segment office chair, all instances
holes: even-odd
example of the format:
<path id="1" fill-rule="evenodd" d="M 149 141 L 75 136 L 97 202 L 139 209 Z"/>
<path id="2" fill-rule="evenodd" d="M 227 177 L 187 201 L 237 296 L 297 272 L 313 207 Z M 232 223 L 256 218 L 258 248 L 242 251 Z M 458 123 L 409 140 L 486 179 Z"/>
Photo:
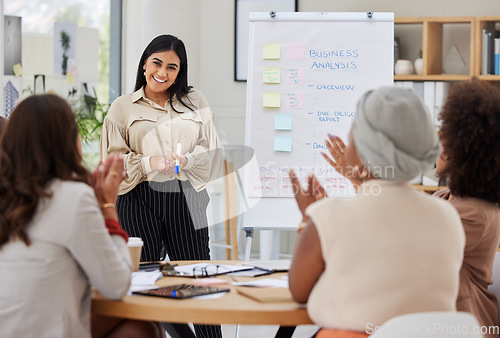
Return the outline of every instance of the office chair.
<path id="1" fill-rule="evenodd" d="M 472 314 L 464 312 L 446 311 L 444 312 L 426 312 L 406 314 L 395 317 L 389 320 L 376 329 L 375 333 L 371 334 L 369 338 L 400 338 L 435 337 L 444 338 L 448 337 L 475 338 L 482 338 L 481 329 L 480 324 Z"/>

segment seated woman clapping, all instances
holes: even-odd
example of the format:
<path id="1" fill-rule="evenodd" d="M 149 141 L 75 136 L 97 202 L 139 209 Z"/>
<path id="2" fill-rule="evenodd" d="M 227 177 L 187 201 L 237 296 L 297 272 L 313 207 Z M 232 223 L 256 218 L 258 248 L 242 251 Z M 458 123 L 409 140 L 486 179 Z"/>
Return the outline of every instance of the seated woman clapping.
<path id="1" fill-rule="evenodd" d="M 113 155 L 91 175 L 82 165 L 81 144 L 74 115 L 68 103 L 56 95 L 35 95 L 22 100 L 11 114 L 0 143 L 0 286 L 0 337 L 91 337 L 91 286 L 104 295 L 112 299 L 121 299 L 129 289 L 132 268 L 126 243 L 129 236 L 121 229 L 114 205 L 117 199 L 118 187 L 124 176 L 122 158 Z M 93 327 L 96 331 L 96 336 L 112 335 L 119 336 L 125 332 L 134 333 L 136 337 L 147 337 L 164 336 L 157 323 L 100 318 Z"/>
<path id="2" fill-rule="evenodd" d="M 464 235 L 457 212 L 449 205 L 411 187 L 409 180 L 433 165 L 439 154 L 439 140 L 431 119 L 420 99 L 411 89 L 383 87 L 365 93 L 358 102 L 357 110 L 346 147 L 339 146 L 332 162 L 340 164 L 344 176 L 359 183 L 358 193 L 353 199 L 325 198 L 316 201 L 322 194 L 315 177 L 310 177 L 308 189 L 302 188 L 295 174 L 290 172 L 297 202 L 307 225 L 298 236 L 289 276 L 290 289 L 295 300 L 307 304 L 308 312 L 312 320 L 323 328 L 317 336 L 325 334 L 334 337 L 344 337 L 347 331 L 349 335 L 366 336 L 390 318 L 406 313 L 432 311 L 453 311 L 458 290 L 458 280 L 464 243 Z"/>

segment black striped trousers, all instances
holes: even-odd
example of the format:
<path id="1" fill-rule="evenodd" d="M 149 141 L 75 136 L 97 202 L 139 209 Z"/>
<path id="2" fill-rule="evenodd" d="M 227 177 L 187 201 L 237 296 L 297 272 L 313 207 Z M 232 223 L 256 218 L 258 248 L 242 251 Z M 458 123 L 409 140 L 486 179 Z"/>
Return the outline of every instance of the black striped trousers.
<path id="1" fill-rule="evenodd" d="M 141 261 L 154 261 L 163 260 L 166 253 L 170 260 L 210 260 L 210 254 L 208 224 L 206 212 L 210 197 L 205 189 L 199 192 L 194 189 L 189 181 L 181 181 L 177 180 L 162 182 L 146 181 L 139 184 L 129 192 L 119 196 L 117 203 L 117 210 L 120 223 L 129 236 L 142 238 L 144 245 L 141 256 Z M 195 325 L 196 337 L 222 337 L 220 326 Z"/>
<path id="2" fill-rule="evenodd" d="M 208 227 L 206 212 L 209 201 L 208 193 L 204 190 L 196 192 L 189 182 L 176 180 L 161 182 L 146 181 L 139 184 L 131 191 L 118 197 L 117 208 L 120 223 L 130 236 L 143 238 L 144 245 L 140 261 L 157 261 L 164 259 L 164 253 L 168 254 L 169 260 L 206 260 L 210 259 Z"/>

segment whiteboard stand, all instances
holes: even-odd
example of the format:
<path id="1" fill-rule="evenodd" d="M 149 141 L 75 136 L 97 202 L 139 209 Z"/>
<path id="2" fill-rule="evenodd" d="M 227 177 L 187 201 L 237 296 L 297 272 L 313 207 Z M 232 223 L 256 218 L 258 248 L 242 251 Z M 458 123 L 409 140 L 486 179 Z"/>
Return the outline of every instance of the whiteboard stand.
<path id="1" fill-rule="evenodd" d="M 211 247 L 224 248 L 226 253 L 225 260 L 238 259 L 238 220 L 239 214 L 237 211 L 239 205 L 243 205 L 241 212 L 249 208 L 242 181 L 239 170 L 248 163 L 253 155 L 253 151 L 242 145 L 223 145 L 224 171 L 223 177 L 216 179 L 207 186 L 207 189 L 211 198 L 207 210 L 209 225 L 224 224 L 225 235 L 222 237 L 219 230 L 215 231 L 211 228 Z M 216 215 L 213 210 L 221 210 Z M 223 204 L 220 203 L 221 195 L 223 198 Z"/>
<path id="2" fill-rule="evenodd" d="M 254 231 L 252 227 L 243 227 L 244 232 L 245 230 L 246 238 L 245 259 L 244 257 L 245 261 L 249 261 L 250 259 L 251 246 L 254 234 Z"/>
<path id="3" fill-rule="evenodd" d="M 278 231 L 277 228 L 273 228 L 265 229 L 259 228 L 260 232 L 260 260 L 272 260 L 279 259 L 280 235 L 280 230 L 296 230 L 296 227 L 290 228 L 284 228 L 280 227 Z M 253 241 L 254 233 L 255 228 L 251 227 L 242 227 L 246 234 L 245 255 L 244 259 L 247 261 L 250 260 L 251 246 Z"/>
<path id="4" fill-rule="evenodd" d="M 298 225 L 302 219 L 302 216 L 294 198 L 262 198 L 257 202 L 253 201 L 254 198 L 249 197 L 249 204 L 253 206 L 241 214 L 239 220 L 241 223 L 240 228 L 244 230 L 246 234 L 245 260 L 249 260 L 250 256 L 251 246 L 255 230 L 259 230 L 261 250 L 260 255 L 261 260 L 277 259 L 279 251 L 280 230 L 286 230 L 291 231 L 296 230 Z"/>

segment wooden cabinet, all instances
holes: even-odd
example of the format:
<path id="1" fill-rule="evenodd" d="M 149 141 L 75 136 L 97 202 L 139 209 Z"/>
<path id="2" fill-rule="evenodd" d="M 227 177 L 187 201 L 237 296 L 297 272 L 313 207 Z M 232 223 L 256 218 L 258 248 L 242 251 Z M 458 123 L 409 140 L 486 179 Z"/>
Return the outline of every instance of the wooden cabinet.
<path id="1" fill-rule="evenodd" d="M 481 75 L 482 63 L 482 33 L 483 29 L 500 30 L 500 16 L 482 16 L 476 17 L 475 40 L 475 45 L 474 49 L 475 57 L 476 62 L 474 68 L 474 73 L 479 79 L 487 81 L 500 81 L 500 75 Z"/>
<path id="2" fill-rule="evenodd" d="M 400 56 L 414 61 L 417 57 L 417 50 L 422 49 L 423 70 L 421 75 L 414 74 L 410 75 L 394 75 L 394 81 L 466 81 L 474 77 L 487 81 L 500 81 L 500 75 L 481 75 L 482 43 L 482 29 L 500 29 L 500 16 L 491 16 L 483 17 L 467 16 L 465 17 L 403 17 L 395 18 L 395 36 L 401 35 L 406 45 L 402 46 L 411 52 Z M 468 57 L 464 61 L 467 66 L 458 74 L 447 74 L 444 68 L 445 55 L 449 47 L 459 44 L 464 56 Z M 416 185 L 415 188 L 431 194 L 444 187 Z"/>
<path id="3" fill-rule="evenodd" d="M 475 47 L 476 34 L 474 33 L 476 28 L 476 17 L 404 17 L 402 18 L 395 18 L 395 36 L 397 36 L 397 29 L 402 25 L 408 25 L 419 26 L 422 33 L 421 44 L 423 63 L 423 71 L 422 75 L 395 75 L 393 80 L 398 81 L 410 80 L 411 81 L 465 81 L 471 78 L 474 73 L 475 67 L 475 60 L 476 54 L 472 52 Z M 469 59 L 464 61 L 469 65 L 467 74 L 444 74 L 443 63 L 443 45 L 445 30 L 454 25 L 465 26 L 468 31 L 468 37 L 460 36 L 461 39 L 468 38 L 468 51 Z"/>
<path id="4" fill-rule="evenodd" d="M 474 77 L 487 81 L 500 81 L 500 75 L 481 75 L 482 35 L 482 30 L 486 28 L 493 29 L 500 29 L 500 16 L 474 16 L 469 17 L 405 17 L 395 18 L 395 36 L 397 36 L 398 29 L 404 26 L 416 26 L 421 32 L 421 39 L 417 39 L 416 43 L 421 43 L 423 63 L 423 71 L 422 75 L 394 75 L 394 81 L 466 81 Z M 451 35 L 451 39 L 462 40 L 467 39 L 468 49 L 464 52 L 469 58 L 464 62 L 469 65 L 467 74 L 445 74 L 443 66 L 443 59 L 444 55 L 443 51 L 445 35 Z M 455 27 L 465 28 L 467 33 L 456 36 L 452 34 L 445 34 L 447 30 L 451 30 Z M 451 40 L 451 44 L 455 43 Z M 415 59 L 416 55 L 412 58 Z"/>

